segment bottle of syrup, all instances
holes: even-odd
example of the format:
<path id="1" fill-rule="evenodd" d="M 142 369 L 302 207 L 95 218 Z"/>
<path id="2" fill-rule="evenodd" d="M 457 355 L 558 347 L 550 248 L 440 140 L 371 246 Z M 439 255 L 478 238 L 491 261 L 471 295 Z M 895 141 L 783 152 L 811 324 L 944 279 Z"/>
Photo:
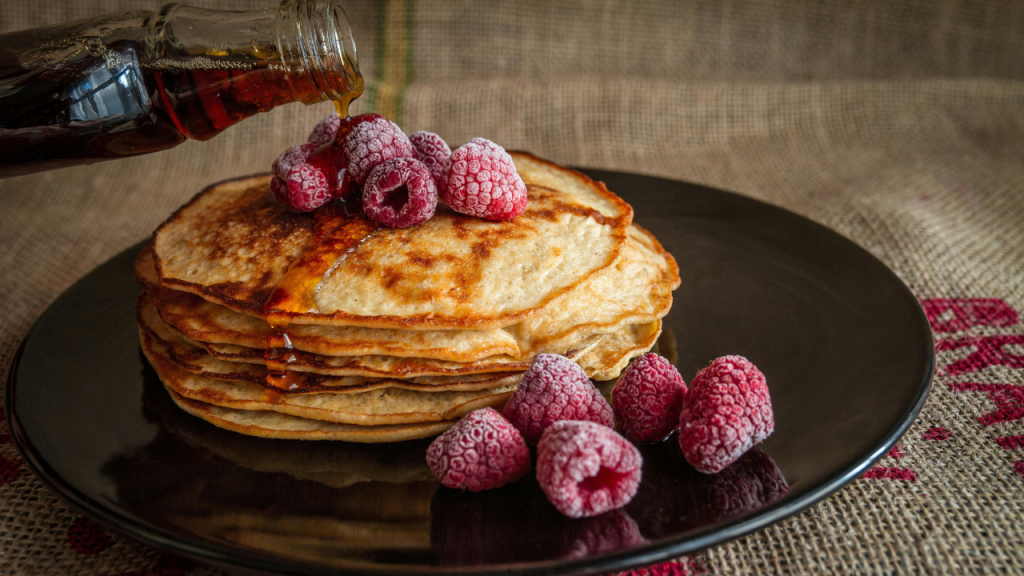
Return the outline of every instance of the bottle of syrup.
<path id="1" fill-rule="evenodd" d="M 131 11 L 55 26 L 0 35 L 0 178 L 171 149 L 186 139 L 207 140 L 241 120 L 286 103 L 333 100 L 344 117 L 349 102 L 362 93 L 363 81 L 358 69 L 355 46 L 348 20 L 338 0 L 282 0 L 279 7 L 249 11 L 214 11 L 170 3 L 157 11 Z"/>

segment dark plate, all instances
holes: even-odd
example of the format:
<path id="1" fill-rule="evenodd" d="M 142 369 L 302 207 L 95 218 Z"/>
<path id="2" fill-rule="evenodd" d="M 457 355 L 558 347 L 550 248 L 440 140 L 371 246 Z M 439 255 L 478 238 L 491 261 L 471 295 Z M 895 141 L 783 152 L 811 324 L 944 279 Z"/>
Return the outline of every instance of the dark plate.
<path id="1" fill-rule="evenodd" d="M 139 245 L 105 263 L 69 289 L 41 316 L 24 341 L 9 375 L 6 409 L 17 444 L 35 474 L 76 507 L 107 526 L 143 542 L 218 564 L 288 573 L 379 572 L 599 573 L 615 571 L 689 553 L 759 529 L 814 504 L 863 472 L 907 429 L 926 397 L 934 362 L 930 328 L 915 298 L 893 273 L 860 247 L 828 229 L 779 208 L 736 195 L 676 181 L 590 170 L 635 207 L 636 221 L 652 231 L 679 262 L 683 280 L 659 344 L 688 380 L 714 357 L 735 353 L 749 357 L 768 377 L 777 425 L 774 435 L 736 465 L 713 477 L 696 473 L 682 460 L 674 441 L 644 448 L 644 479 L 637 497 L 625 509 L 587 520 L 568 520 L 553 511 L 531 477 L 490 493 L 472 494 L 437 488 L 422 460 L 426 441 L 377 446 L 254 439 L 223 431 L 178 411 L 140 355 L 134 313 L 137 288 L 130 269 Z"/>

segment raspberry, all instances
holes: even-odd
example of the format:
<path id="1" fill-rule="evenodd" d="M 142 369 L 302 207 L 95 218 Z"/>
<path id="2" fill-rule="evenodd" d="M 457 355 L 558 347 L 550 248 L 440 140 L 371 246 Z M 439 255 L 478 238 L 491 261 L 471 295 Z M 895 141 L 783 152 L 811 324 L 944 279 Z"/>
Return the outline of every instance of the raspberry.
<path id="1" fill-rule="evenodd" d="M 416 158 L 426 165 L 436 183 L 440 186 L 442 170 L 445 162 L 451 155 L 451 150 L 447 143 L 438 135 L 431 132 L 419 131 L 408 136 L 415 150 Z"/>
<path id="2" fill-rule="evenodd" d="M 524 374 L 517 388 L 503 410 L 503 414 L 522 434 L 528 445 L 536 444 L 547 427 L 559 420 L 587 420 L 609 427 L 613 426 L 613 415 L 611 407 L 579 366 L 564 356 L 549 354 L 540 354 L 533 361 L 530 367 Z"/>
<path id="3" fill-rule="evenodd" d="M 380 117 L 369 119 L 360 119 L 349 131 L 345 138 L 343 150 L 348 159 L 348 173 L 355 183 L 362 186 L 376 166 L 388 160 L 396 158 L 415 158 L 415 151 L 408 138 L 395 123 Z"/>
<path id="4" fill-rule="evenodd" d="M 754 445 L 768 437 L 774 431 L 774 421 L 769 394 L 764 375 L 748 360 L 740 356 L 725 356 L 714 360 L 696 375 L 684 400 L 680 418 L 679 444 L 687 461 L 699 471 L 707 473 L 716 473 L 735 461 Z"/>
<path id="5" fill-rule="evenodd" d="M 438 198 L 436 186 L 426 166 L 419 161 L 411 158 L 394 158 L 379 165 L 372 171 L 363 188 L 363 210 L 371 220 L 392 228 L 404 228 L 424 222 L 434 215 Z"/>
<path id="6" fill-rule="evenodd" d="M 560 512 L 572 518 L 592 517 L 627 504 L 635 494 L 641 479 L 642 456 L 637 448 L 610 428 L 592 422 L 576 421 L 561 421 L 553 424 L 544 431 L 537 448 L 537 480 L 550 501 Z"/>
<path id="7" fill-rule="evenodd" d="M 272 171 L 274 175 L 282 179 L 287 179 L 290 171 L 295 165 L 307 163 L 309 158 L 318 147 L 317 145 L 309 143 L 290 146 L 276 159 L 272 165 Z"/>
<path id="8" fill-rule="evenodd" d="M 529 472 L 531 465 L 529 450 L 518 431 L 496 411 L 490 408 L 484 408 L 470 413 L 454 426 L 432 442 L 427 451 L 427 463 L 436 477 L 446 486 L 452 488 L 467 488 L 471 491 L 492 489 L 517 480 Z"/>
<path id="9" fill-rule="evenodd" d="M 679 424 L 679 416 L 686 386 L 679 372 L 663 357 L 653 353 L 649 353 L 640 357 L 627 367 L 612 391 L 612 404 L 618 428 L 623 435 L 634 442 L 657 442 L 666 438 Z"/>
<path id="10" fill-rule="evenodd" d="M 337 114 L 332 114 L 320 120 L 309 135 L 307 142 L 320 146 L 334 141 L 342 121 L 341 117 Z"/>
<path id="11" fill-rule="evenodd" d="M 522 214 L 528 201 L 526 187 L 517 171 L 511 157 L 501 146 L 482 138 L 474 138 L 468 143 L 455 150 L 443 165 L 440 187 L 442 197 L 456 212 L 493 220 L 506 220 Z"/>
<path id="12" fill-rule="evenodd" d="M 307 163 L 314 168 L 322 172 L 328 184 L 328 188 L 332 199 L 345 199 L 356 189 L 346 177 L 347 160 L 341 147 L 331 142 L 321 146 L 310 155 Z"/>
<path id="13" fill-rule="evenodd" d="M 345 139 L 354 127 L 362 123 L 376 120 L 384 118 L 380 115 L 375 113 L 369 113 L 347 118 L 341 121 L 337 132 L 335 136 L 335 144 L 341 148 L 344 148 Z"/>
<path id="14" fill-rule="evenodd" d="M 303 163 L 292 166 L 287 174 L 287 178 L 274 177 L 271 182 L 271 189 L 274 195 L 280 203 L 292 210 L 300 212 L 308 212 L 316 209 L 331 200 L 331 193 L 326 179 L 322 171 L 308 164 Z"/>

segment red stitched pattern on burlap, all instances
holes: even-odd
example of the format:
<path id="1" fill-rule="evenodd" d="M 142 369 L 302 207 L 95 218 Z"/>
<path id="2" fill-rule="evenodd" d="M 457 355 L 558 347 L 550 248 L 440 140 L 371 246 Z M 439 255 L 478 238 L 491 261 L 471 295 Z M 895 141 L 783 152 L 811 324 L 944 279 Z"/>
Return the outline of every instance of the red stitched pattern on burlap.
<path id="1" fill-rule="evenodd" d="M 1024 461 L 1018 461 L 1014 463 L 1014 469 L 1017 474 L 1024 480 Z"/>
<path id="2" fill-rule="evenodd" d="M 685 557 L 678 560 L 673 560 L 636 569 L 621 573 L 621 576 L 679 576 L 702 575 L 710 573 L 702 559 Z"/>
<path id="3" fill-rule="evenodd" d="M 979 417 L 978 421 L 985 426 L 990 426 L 994 424 L 1019 420 L 1024 417 L 1024 386 L 1009 384 L 991 384 L 967 382 L 963 383 L 951 383 L 951 390 L 955 392 L 970 391 L 985 392 L 996 406 L 996 410 Z"/>
<path id="4" fill-rule="evenodd" d="M 1020 319 L 1018 313 L 1003 300 L 991 298 L 939 298 L 920 301 L 934 332 L 954 332 L 966 330 L 975 326 L 1007 327 L 1017 324 Z"/>
<path id="5" fill-rule="evenodd" d="M 14 461 L 0 455 L 0 485 L 3 485 L 18 479 L 24 472 L 20 461 Z"/>
<path id="6" fill-rule="evenodd" d="M 68 527 L 67 534 L 68 545 L 80 554 L 89 556 L 99 554 L 112 546 L 113 541 L 110 535 L 102 528 L 92 521 L 84 517 L 79 517 Z"/>
<path id="7" fill-rule="evenodd" d="M 1016 436 L 1011 436 L 996 438 L 995 441 L 1001 447 L 1008 450 L 1024 448 L 1024 435 L 1014 435 Z"/>
<path id="8" fill-rule="evenodd" d="M 898 459 L 906 456 L 899 445 L 894 445 L 887 454 L 887 457 Z"/>
<path id="9" fill-rule="evenodd" d="M 1016 354 L 1006 348 L 1011 345 L 1024 346 L 1024 335 L 1000 335 L 996 336 L 988 336 L 968 337 L 959 339 L 939 340 L 936 345 L 936 351 L 942 351 L 953 350 L 968 347 L 972 347 L 976 349 L 966 357 L 958 361 L 948 364 L 944 369 L 951 376 L 979 370 L 990 366 L 999 365 L 1015 368 L 1024 368 L 1024 355 Z"/>
<path id="10" fill-rule="evenodd" d="M 925 440 L 936 441 L 943 441 L 949 439 L 954 433 L 950 430 L 941 426 L 939 427 L 934 427 L 922 433 L 921 438 Z"/>
<path id="11" fill-rule="evenodd" d="M 887 479 L 900 480 L 912 482 L 918 481 L 916 475 L 912 470 L 905 468 L 891 468 L 878 466 L 874 466 L 865 472 L 861 477 L 865 479 Z"/>

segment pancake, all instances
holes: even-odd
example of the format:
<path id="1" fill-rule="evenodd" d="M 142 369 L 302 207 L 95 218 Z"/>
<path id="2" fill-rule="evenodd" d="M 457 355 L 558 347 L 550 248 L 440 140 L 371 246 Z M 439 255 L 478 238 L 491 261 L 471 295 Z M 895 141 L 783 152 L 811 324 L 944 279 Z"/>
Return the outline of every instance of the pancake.
<path id="1" fill-rule="evenodd" d="M 192 341 L 165 324 L 143 295 L 138 304 L 138 316 L 142 347 L 151 349 L 183 369 L 198 374 L 220 379 L 250 382 L 269 387 L 266 382 L 269 374 L 259 351 L 251 351 L 250 362 L 239 362 L 221 359 L 209 354 L 199 342 Z M 415 378 L 373 377 L 354 375 L 331 376 L 307 371 L 309 367 L 294 363 L 289 365 L 290 381 L 296 392 L 314 393 L 319 392 L 350 393 L 385 387 L 397 387 L 437 392 L 441 390 L 475 390 L 502 386 L 516 382 L 529 364 L 522 363 L 521 370 L 516 372 L 484 372 L 460 375 L 420 376 Z M 592 336 L 567 353 L 568 358 L 577 359 L 588 376 L 606 379 L 614 377 L 633 358 L 642 354 L 653 344 L 662 325 L 659 321 L 646 324 L 627 326 L 611 334 L 599 334 Z"/>
<path id="2" fill-rule="evenodd" d="M 139 306 L 140 340 L 143 351 L 147 356 L 154 354 L 168 360 L 176 366 L 191 373 L 212 378 L 256 384 L 275 391 L 280 389 L 269 383 L 270 372 L 262 365 L 230 362 L 212 357 L 202 348 L 186 342 L 181 335 L 155 318 L 152 307 L 147 307 L 143 299 Z M 448 391 L 475 391 L 497 388 L 516 384 L 521 376 L 520 372 L 506 373 L 487 373 L 475 375 L 425 377 L 410 379 L 388 378 L 371 378 L 360 376 L 333 377 L 307 373 L 289 374 L 287 392 L 291 394 L 329 392 L 342 394 L 364 392 L 381 388 L 404 388 L 410 390 L 439 392 Z"/>
<path id="3" fill-rule="evenodd" d="M 378 426 L 362 426 L 312 420 L 276 412 L 242 410 L 222 407 L 182 397 L 168 387 L 168 392 L 175 403 L 186 412 L 204 420 L 218 427 L 248 435 L 266 438 L 309 440 L 335 440 L 366 443 L 395 442 L 432 436 L 442 433 L 458 421 L 450 421 Z"/>
<path id="4" fill-rule="evenodd" d="M 426 392 L 396 388 L 383 388 L 362 392 L 345 394 L 327 393 L 301 394 L 277 393 L 271 396 L 263 386 L 237 381 L 221 380 L 191 373 L 180 368 L 166 358 L 144 348 L 144 353 L 164 385 L 182 397 L 222 407 L 253 411 L 272 411 L 308 419 L 337 423 L 371 426 L 443 421 L 457 418 L 479 408 L 503 406 L 517 385 L 507 385 L 499 388 L 472 392 Z"/>
<path id="5" fill-rule="evenodd" d="M 615 333 L 606 335 L 600 347 L 615 350 L 614 354 L 602 354 L 597 347 L 584 353 L 576 361 L 584 365 L 601 366 L 586 372 L 590 378 L 600 381 L 612 380 L 618 377 L 631 359 L 647 352 L 654 346 L 661 332 L 662 324 L 661 319 L 651 323 L 632 325 Z"/>
<path id="6" fill-rule="evenodd" d="M 491 365 L 480 370 L 519 369 L 510 360 L 528 361 L 540 353 L 563 354 L 577 347 L 579 341 L 594 334 L 611 333 L 626 325 L 650 322 L 665 315 L 671 307 L 673 290 L 680 284 L 678 269 L 674 261 L 648 232 L 634 225 L 622 256 L 614 265 L 602 270 L 578 287 L 554 300 L 541 311 L 527 320 L 504 329 L 482 330 L 410 331 L 325 326 L 293 325 L 286 329 L 294 350 L 325 356 L 358 356 L 357 351 L 369 356 L 388 356 L 464 363 L 476 360 L 489 361 Z M 250 362 L 260 360 L 272 333 L 270 325 L 260 319 L 235 312 L 187 293 L 155 287 L 156 273 L 151 267 L 151 258 L 145 250 L 137 262 L 136 271 L 164 320 L 220 358 Z M 367 368 L 370 374 L 424 374 L 425 368 L 416 369 L 415 362 L 399 363 L 401 372 L 392 372 L 391 362 L 378 359 Z M 315 372 L 320 362 L 310 359 L 303 363 Z M 334 362 L 333 368 L 345 369 L 344 363 Z M 259 352 L 248 352 L 237 347 L 254 348 Z"/>
<path id="7" fill-rule="evenodd" d="M 529 201 L 524 214 L 508 221 L 493 222 L 458 214 L 441 205 L 429 221 L 407 229 L 376 228 L 360 215 L 345 214 L 343 206 L 301 215 L 287 210 L 268 193 L 270 175 L 233 180 L 206 189 L 178 211 L 153 234 L 153 254 L 161 286 L 188 291 L 237 311 L 281 323 L 394 328 L 408 330 L 498 328 L 522 321 L 618 259 L 627 237 L 633 209 L 605 187 L 578 173 L 522 153 L 512 153 L 517 169 L 527 185 Z"/>
<path id="8" fill-rule="evenodd" d="M 425 358 L 461 362 L 499 355 L 519 356 L 518 346 L 512 335 L 501 329 L 473 330 L 430 330 L 414 331 L 341 326 L 291 325 L 287 331 L 294 348 L 315 354 L 339 356 L 378 355 Z M 160 287 L 151 249 L 147 247 L 140 253 L 135 266 L 135 278 L 145 286 L 150 298 L 165 321 L 192 339 L 204 342 L 262 348 L 275 335 L 272 327 L 264 319 L 240 313 L 187 292 Z"/>

